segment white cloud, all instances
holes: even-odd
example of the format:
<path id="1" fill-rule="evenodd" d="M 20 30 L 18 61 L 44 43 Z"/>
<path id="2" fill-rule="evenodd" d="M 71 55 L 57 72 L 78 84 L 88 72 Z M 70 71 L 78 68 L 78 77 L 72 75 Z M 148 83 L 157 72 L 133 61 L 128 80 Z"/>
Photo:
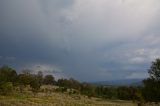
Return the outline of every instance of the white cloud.
<path id="1" fill-rule="evenodd" d="M 132 63 L 137 63 L 135 64 L 143 63 L 145 59 L 141 57 L 133 57 L 135 58 L 131 58 L 130 61 Z"/>
<path id="2" fill-rule="evenodd" d="M 141 64 L 143 64 L 150 63 L 150 62 L 155 60 L 156 58 L 160 58 L 160 48 L 154 47 L 156 48 L 143 47 L 145 48 L 139 49 L 138 49 L 126 52 L 130 55 L 125 56 L 127 57 L 124 56 L 124 58 L 125 58 L 129 61 L 125 61 L 128 62 L 128 64 L 138 64 L 136 65 Z"/>
<path id="3" fill-rule="evenodd" d="M 136 56 L 137 55 L 141 56 L 145 55 L 145 49 L 143 47 L 142 49 L 138 49 L 134 52 Z"/>
<path id="4" fill-rule="evenodd" d="M 134 72 L 132 73 L 125 78 L 127 79 L 143 79 L 149 77 L 147 73 L 145 72 Z"/>
<path id="5" fill-rule="evenodd" d="M 81 34 L 79 38 L 83 38 L 88 40 L 85 42 L 92 42 L 94 46 L 94 44 L 107 42 L 120 40 L 123 39 L 129 39 L 139 37 L 141 33 L 142 33 L 147 30 L 154 21 L 158 13 L 159 9 L 159 5 L 156 4 L 160 2 L 159 1 L 153 0 L 140 0 L 142 1 L 136 0 L 129 0 L 125 1 L 119 0 L 116 1 L 112 0 L 76 0 L 73 6 L 66 11 L 66 18 L 67 16 L 71 20 L 72 24 Z"/>

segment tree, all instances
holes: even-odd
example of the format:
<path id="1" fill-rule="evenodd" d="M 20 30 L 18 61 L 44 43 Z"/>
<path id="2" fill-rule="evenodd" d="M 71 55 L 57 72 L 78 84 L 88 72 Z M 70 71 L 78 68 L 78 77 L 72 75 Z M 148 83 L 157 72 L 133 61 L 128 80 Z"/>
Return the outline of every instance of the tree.
<path id="1" fill-rule="evenodd" d="M 89 97 L 95 96 L 95 86 L 91 84 L 87 83 L 86 84 L 85 82 L 81 84 L 81 90 L 80 88 L 81 93 L 88 96 Z"/>
<path id="2" fill-rule="evenodd" d="M 72 78 L 68 79 L 58 79 L 57 84 L 58 86 L 68 88 L 75 89 L 79 91 L 81 87 L 81 86 L 80 82 Z"/>
<path id="3" fill-rule="evenodd" d="M 160 81 L 160 59 L 156 59 L 153 63 L 152 61 L 152 64 L 149 70 L 148 71 L 149 74 L 151 79 L 158 81 Z"/>
<path id="4" fill-rule="evenodd" d="M 31 71 L 29 70 L 24 70 L 23 73 L 18 75 L 18 79 L 19 83 L 21 86 L 19 87 L 21 87 L 25 86 L 30 85 L 30 87 L 31 87 L 33 92 L 35 93 L 39 91 L 37 90 L 39 90 L 43 80 L 43 76 L 42 72 L 38 72 L 37 74 L 31 74 Z"/>
<path id="5" fill-rule="evenodd" d="M 23 85 L 26 86 L 26 85 L 30 85 L 30 84 L 32 80 L 32 75 L 29 70 L 24 70 L 23 73 L 18 75 L 18 82 Z"/>
<path id="6" fill-rule="evenodd" d="M 0 83 L 8 82 L 12 82 L 14 85 L 17 81 L 17 74 L 15 70 L 7 66 L 2 66 L 0 69 Z"/>
<path id="7" fill-rule="evenodd" d="M 41 86 L 43 82 L 43 72 L 42 71 L 38 71 L 37 76 L 38 82 L 40 85 Z"/>
<path id="8" fill-rule="evenodd" d="M 41 84 L 39 80 L 39 79 L 38 75 L 32 75 L 30 83 L 30 85 L 32 89 L 33 93 L 37 93 L 40 88 Z"/>
<path id="9" fill-rule="evenodd" d="M 53 76 L 51 75 L 46 75 L 44 78 L 43 83 L 47 85 L 53 85 L 55 81 Z"/>
<path id="10" fill-rule="evenodd" d="M 118 93 L 118 98 L 124 100 L 141 100 L 142 99 L 141 92 L 141 88 L 137 87 L 129 86 L 130 87 L 126 86 L 121 86 L 123 87 L 118 87 L 117 91 Z"/>
<path id="11" fill-rule="evenodd" d="M 69 82 L 69 86 L 67 87 L 75 89 L 80 90 L 80 86 L 81 86 L 79 82 L 79 81 L 76 80 L 72 78 L 71 78 L 67 81 Z"/>
<path id="12" fill-rule="evenodd" d="M 151 66 L 149 70 L 148 71 L 150 77 L 147 79 L 143 81 L 144 87 L 142 93 L 144 97 L 144 98 L 146 101 L 159 102 L 160 100 L 160 59 L 155 59 L 157 60 L 153 61 Z"/>

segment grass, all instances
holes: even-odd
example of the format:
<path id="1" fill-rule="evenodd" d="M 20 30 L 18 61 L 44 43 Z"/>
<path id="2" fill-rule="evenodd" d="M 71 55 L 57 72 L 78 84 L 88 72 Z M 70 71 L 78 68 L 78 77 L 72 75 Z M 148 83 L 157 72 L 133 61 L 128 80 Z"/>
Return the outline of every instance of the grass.
<path id="1" fill-rule="evenodd" d="M 66 93 L 39 93 L 35 95 L 31 94 L 19 94 L 8 96 L 0 96 L 0 106 L 137 106 L 137 104 L 130 101 L 126 101 L 114 100 L 115 101 L 110 100 L 106 100 L 98 98 L 89 98 L 85 96 L 81 95 L 76 95 L 78 94 L 72 95 L 70 95 Z"/>

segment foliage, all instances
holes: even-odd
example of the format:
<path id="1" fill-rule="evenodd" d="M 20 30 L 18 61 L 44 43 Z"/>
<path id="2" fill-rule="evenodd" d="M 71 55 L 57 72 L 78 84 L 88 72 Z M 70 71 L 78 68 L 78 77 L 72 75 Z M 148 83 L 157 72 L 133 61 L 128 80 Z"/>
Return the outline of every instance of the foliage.
<path id="1" fill-rule="evenodd" d="M 38 82 L 40 85 L 40 87 L 43 83 L 43 75 L 42 71 L 38 71 L 37 76 Z"/>
<path id="2" fill-rule="evenodd" d="M 157 60 L 153 61 L 151 66 L 149 70 L 148 71 L 148 72 L 150 76 L 149 78 L 143 81 L 144 87 L 142 92 L 145 100 L 147 101 L 158 102 L 160 101 L 160 59 L 155 59 Z"/>
<path id="3" fill-rule="evenodd" d="M 75 89 L 80 90 L 81 85 L 79 84 L 81 83 L 76 80 L 72 78 L 68 79 L 70 80 L 66 79 L 60 79 L 57 81 L 57 85 L 61 87 L 71 88 Z"/>
<path id="4" fill-rule="evenodd" d="M 54 90 L 49 90 L 52 92 L 68 92 L 72 94 L 76 92 L 75 94 L 81 94 L 85 95 L 89 97 L 99 97 L 107 99 L 115 99 L 128 100 L 141 101 L 146 100 L 144 101 L 159 102 L 160 100 L 160 59 L 156 59 L 152 64 L 148 72 L 150 76 L 149 78 L 143 81 L 143 86 L 140 87 L 126 86 L 113 87 L 109 86 L 98 86 L 88 83 L 84 82 L 80 82 L 72 78 L 68 79 L 58 79 L 58 81 L 55 81 L 54 76 L 50 75 L 43 76 L 43 74 L 40 70 L 39 72 L 35 74 L 31 73 L 31 70 L 23 70 L 22 73 L 18 74 L 15 70 L 7 66 L 4 66 L 0 67 L 0 94 L 3 95 L 8 95 L 12 93 L 13 89 L 17 87 L 18 84 L 20 91 L 21 92 L 22 92 L 24 88 L 30 86 L 33 93 L 41 92 L 40 91 L 40 87 L 43 85 L 52 85 L 50 86 L 56 85 L 59 87 Z M 71 92 L 74 91 L 73 93 Z"/>
<path id="5" fill-rule="evenodd" d="M 55 81 L 53 76 L 51 75 L 46 75 L 43 80 L 43 84 L 49 85 L 53 85 Z"/>
<path id="6" fill-rule="evenodd" d="M 150 79 L 157 81 L 160 81 L 160 59 L 155 59 L 157 60 L 153 61 L 151 66 L 149 70 L 148 69 L 149 76 L 150 74 Z"/>
<path id="7" fill-rule="evenodd" d="M 125 100 L 140 100 L 142 96 L 141 95 L 141 89 L 137 87 L 130 87 L 122 86 L 124 87 L 119 87 L 118 90 L 118 98 Z"/>
<path id="8" fill-rule="evenodd" d="M 18 80 L 19 84 L 21 84 L 25 86 L 30 85 L 30 84 L 32 80 L 32 75 L 29 73 L 23 73 L 18 75 Z"/>
<path id="9" fill-rule="evenodd" d="M 81 93 L 86 95 L 90 97 L 93 96 L 95 96 L 95 86 L 88 83 L 82 83 L 81 86 L 81 90 L 80 88 Z"/>
<path id="10" fill-rule="evenodd" d="M 37 93 L 40 88 L 41 84 L 38 78 L 38 76 L 34 75 L 32 75 L 32 78 L 30 84 L 31 87 L 33 92 L 36 93 Z"/>
<path id="11" fill-rule="evenodd" d="M 143 81 L 144 85 L 143 91 L 142 91 L 144 99 L 147 101 L 158 102 L 160 101 L 160 81 L 157 81 L 149 78 Z"/>
<path id="12" fill-rule="evenodd" d="M 15 70 L 7 66 L 2 66 L 0 69 L 0 83 L 11 82 L 14 84 L 16 83 L 17 79 L 17 74 Z"/>
<path id="13" fill-rule="evenodd" d="M 137 95 L 141 95 L 141 93 L 136 88 L 130 87 L 117 87 L 119 88 L 112 87 L 100 86 L 96 86 L 92 84 L 83 82 L 83 83 L 80 82 L 72 78 L 68 79 L 58 79 L 57 83 L 52 75 L 49 75 L 43 76 L 43 73 L 39 71 L 37 74 L 33 74 L 32 75 L 31 70 L 26 69 L 22 71 L 23 72 L 17 75 L 16 71 L 6 66 L 0 68 L 0 79 L 1 92 L 4 91 L 2 92 L 13 91 L 11 90 L 10 89 L 15 86 L 12 86 L 10 85 L 16 83 L 18 83 L 20 91 L 21 92 L 23 92 L 24 88 L 30 86 L 33 93 L 36 93 L 40 91 L 40 87 L 44 84 L 47 85 L 51 85 L 55 84 L 59 86 L 55 91 L 66 92 L 70 91 L 68 92 L 70 93 L 73 91 L 77 93 L 80 93 L 89 97 L 100 97 L 110 99 L 114 99 L 114 98 L 126 100 L 130 100 L 134 99 L 138 100 L 138 99 Z M 10 84 L 7 82 L 11 82 L 12 83 Z M 6 89 L 3 88 L 8 88 Z"/>
<path id="14" fill-rule="evenodd" d="M 12 82 L 6 82 L 0 85 L 0 94 L 3 95 L 7 95 L 11 94 L 13 90 L 13 86 Z"/>

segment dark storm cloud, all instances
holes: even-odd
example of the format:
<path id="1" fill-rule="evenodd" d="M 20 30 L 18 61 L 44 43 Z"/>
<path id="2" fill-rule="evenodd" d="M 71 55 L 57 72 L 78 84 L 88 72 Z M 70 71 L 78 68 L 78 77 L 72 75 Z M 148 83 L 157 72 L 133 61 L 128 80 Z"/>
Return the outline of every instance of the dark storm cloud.
<path id="1" fill-rule="evenodd" d="M 106 80 L 113 79 L 114 75 L 117 79 L 128 78 L 142 78 L 147 77 L 146 72 L 151 61 L 160 56 L 160 49 L 158 45 L 160 40 L 159 33 L 160 24 L 159 19 L 160 16 L 159 11 L 160 10 L 159 6 L 160 2 L 156 0 L 119 0 L 115 1 L 111 0 L 103 0 L 101 1 L 95 0 L 28 0 L 0 0 L 0 5 L 0 64 L 8 64 L 18 69 L 21 69 L 28 66 L 33 69 L 37 70 L 36 65 L 40 66 L 42 70 L 59 70 L 68 77 L 74 77 L 80 80 Z"/>

